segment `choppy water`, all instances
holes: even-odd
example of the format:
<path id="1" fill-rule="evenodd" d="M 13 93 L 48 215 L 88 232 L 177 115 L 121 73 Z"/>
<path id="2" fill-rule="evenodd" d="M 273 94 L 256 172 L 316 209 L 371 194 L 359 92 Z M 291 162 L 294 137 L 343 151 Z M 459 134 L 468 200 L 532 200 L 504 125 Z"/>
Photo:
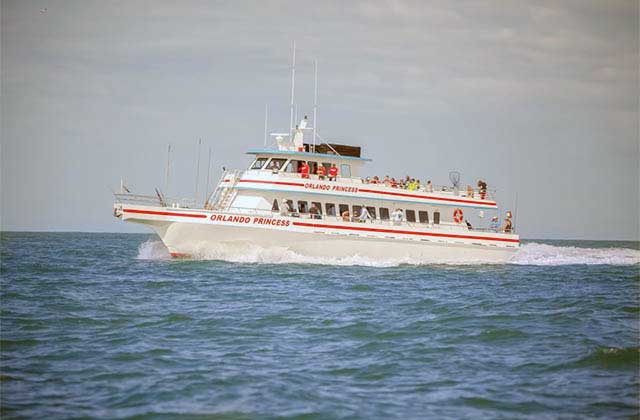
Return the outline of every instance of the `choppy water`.
<path id="1" fill-rule="evenodd" d="M 525 244 L 512 265 L 424 266 L 415 261 L 372 261 L 364 257 L 317 261 L 314 266 L 295 254 L 276 249 L 215 250 L 209 257 L 229 260 L 178 261 L 168 259 L 164 248 L 150 235 L 2 233 L 1 289 L 0 380 L 2 418 L 264 418 L 625 418 L 639 414 L 640 254 L 637 243 L 570 242 Z"/>

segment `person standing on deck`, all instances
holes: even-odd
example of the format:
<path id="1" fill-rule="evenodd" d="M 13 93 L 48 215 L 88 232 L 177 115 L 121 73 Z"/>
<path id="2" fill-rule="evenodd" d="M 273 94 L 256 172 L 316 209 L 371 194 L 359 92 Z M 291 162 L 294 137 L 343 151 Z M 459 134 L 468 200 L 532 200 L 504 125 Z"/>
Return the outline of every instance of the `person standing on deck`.
<path id="1" fill-rule="evenodd" d="M 338 169 L 335 164 L 331 164 L 333 165 L 329 168 L 328 174 L 329 172 L 329 181 L 336 181 L 338 174 Z"/>

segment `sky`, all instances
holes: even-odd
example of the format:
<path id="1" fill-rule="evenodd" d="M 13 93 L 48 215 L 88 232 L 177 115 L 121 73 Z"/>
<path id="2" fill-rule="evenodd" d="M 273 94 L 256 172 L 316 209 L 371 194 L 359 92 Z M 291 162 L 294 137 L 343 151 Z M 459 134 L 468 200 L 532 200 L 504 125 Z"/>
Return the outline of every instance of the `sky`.
<path id="1" fill-rule="evenodd" d="M 364 156 L 374 159 L 364 170 L 369 175 L 413 176 L 447 185 L 449 170 L 461 171 L 463 186 L 484 178 L 497 192 L 501 209 L 514 209 L 522 238 L 640 240 L 639 60 L 638 1 L 368 1 L 198 1 L 190 2 L 130 1 L 1 1 L 1 25 L 1 186 L 0 225 L 2 230 L 144 232 L 144 228 L 112 218 L 113 192 L 123 178 L 134 192 L 152 194 L 154 187 L 164 188 L 168 143 L 173 148 L 169 196 L 195 196 L 198 138 L 203 141 L 198 192 L 205 190 L 208 149 L 212 150 L 211 188 L 220 176 L 222 167 L 243 169 L 251 162 L 245 151 L 263 144 L 265 104 L 270 105 L 269 131 L 287 131 L 289 121 L 291 42 L 297 42 L 296 99 L 301 114 L 313 112 L 313 61 L 318 60 L 319 86 L 318 132 L 325 140 L 362 146 Z"/>

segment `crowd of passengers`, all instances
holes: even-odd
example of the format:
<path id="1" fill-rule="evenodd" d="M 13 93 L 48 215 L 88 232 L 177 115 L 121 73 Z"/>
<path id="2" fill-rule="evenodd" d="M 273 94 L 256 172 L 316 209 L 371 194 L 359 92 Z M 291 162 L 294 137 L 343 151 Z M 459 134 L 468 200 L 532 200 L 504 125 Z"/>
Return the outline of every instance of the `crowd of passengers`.
<path id="1" fill-rule="evenodd" d="M 296 210 L 293 200 L 282 199 L 280 206 L 275 199 L 272 211 L 279 211 L 282 216 L 298 217 L 308 214 L 309 218 L 314 219 L 322 219 L 322 207 L 321 203 L 312 202 L 309 208 L 307 201 L 298 201 L 298 205 Z M 408 210 L 405 212 L 402 208 L 397 208 L 390 213 L 388 208 L 378 208 L 380 220 L 390 220 L 392 224 L 399 225 L 405 222 L 416 222 L 429 224 L 429 213 L 426 211 L 418 211 L 418 220 L 416 220 L 416 210 Z M 345 222 L 356 222 L 360 223 L 373 222 L 376 218 L 376 208 L 364 206 L 353 206 L 353 213 L 349 210 L 349 206 L 341 203 L 339 211 L 339 218 Z M 512 231 L 512 217 L 511 212 L 507 212 L 504 227 L 500 226 L 498 217 L 493 217 L 489 226 L 489 231 L 511 233 Z M 326 204 L 327 216 L 332 216 L 337 217 L 335 204 Z M 440 224 L 440 212 L 436 211 L 433 214 L 433 224 Z M 469 230 L 473 230 L 471 223 L 465 219 L 464 222 Z"/>
<path id="2" fill-rule="evenodd" d="M 433 192 L 434 188 L 430 179 L 424 185 L 419 179 L 413 178 L 408 175 L 404 178 L 395 178 L 387 175 L 381 180 L 378 176 L 366 177 L 362 182 L 366 184 L 382 184 L 388 187 L 393 188 L 404 189 L 412 191 L 418 191 Z M 320 180 L 336 181 L 339 174 L 339 170 L 335 164 L 329 165 L 316 165 L 316 174 Z M 297 173 L 304 179 L 310 178 L 311 168 L 309 162 L 301 161 L 297 167 Z M 487 194 L 487 183 L 482 180 L 478 180 L 477 185 L 480 199 L 485 199 Z M 475 192 L 472 186 L 468 185 L 466 191 L 466 197 L 475 197 Z M 280 171 L 280 166 L 276 161 L 272 161 L 270 167 L 275 172 Z"/>
<path id="3" fill-rule="evenodd" d="M 404 189 L 412 191 L 420 191 L 433 192 L 434 188 L 431 180 L 427 180 L 426 184 L 421 184 L 420 179 L 413 178 L 407 175 L 404 179 L 399 177 L 399 181 L 387 174 L 381 181 L 378 176 L 367 177 L 362 181 L 367 184 L 382 184 L 388 187 L 395 188 Z M 482 180 L 478 180 L 477 184 L 479 196 L 481 199 L 485 199 L 487 194 L 487 183 Z M 475 192 L 472 186 L 468 184 L 466 191 L 466 197 L 475 197 Z"/>

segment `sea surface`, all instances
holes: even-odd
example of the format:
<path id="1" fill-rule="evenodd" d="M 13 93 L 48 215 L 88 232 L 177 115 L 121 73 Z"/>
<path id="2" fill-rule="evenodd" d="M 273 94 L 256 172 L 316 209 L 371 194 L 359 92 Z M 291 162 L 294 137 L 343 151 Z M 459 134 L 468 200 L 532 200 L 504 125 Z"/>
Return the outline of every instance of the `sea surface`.
<path id="1" fill-rule="evenodd" d="M 2 419 L 22 418 L 297 419 L 634 418 L 639 417 L 640 249 L 635 242 L 526 242 L 512 263 L 500 265 L 424 265 L 417 261 L 375 261 L 362 256 L 331 260 L 310 260 L 281 249 L 238 249 L 219 251 L 205 260 L 172 260 L 156 237 L 150 235 L 70 233 L 1 233 L 0 403 Z"/>

